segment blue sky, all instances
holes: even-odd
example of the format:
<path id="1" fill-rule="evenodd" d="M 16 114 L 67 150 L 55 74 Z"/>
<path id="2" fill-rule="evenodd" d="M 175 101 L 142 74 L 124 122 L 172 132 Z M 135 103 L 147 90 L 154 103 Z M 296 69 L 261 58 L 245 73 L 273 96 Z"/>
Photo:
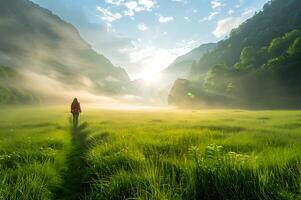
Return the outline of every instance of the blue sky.
<path id="1" fill-rule="evenodd" d="M 75 25 L 84 39 L 90 43 L 95 50 L 109 58 L 116 66 L 120 66 L 125 68 L 133 79 L 140 78 L 148 74 L 154 74 L 166 67 L 178 56 L 184 54 L 203 43 L 216 42 L 227 37 L 231 29 L 236 27 L 256 12 L 259 11 L 268 0 L 84 0 L 32 0 L 36 3 L 52 11 L 63 19 Z"/>

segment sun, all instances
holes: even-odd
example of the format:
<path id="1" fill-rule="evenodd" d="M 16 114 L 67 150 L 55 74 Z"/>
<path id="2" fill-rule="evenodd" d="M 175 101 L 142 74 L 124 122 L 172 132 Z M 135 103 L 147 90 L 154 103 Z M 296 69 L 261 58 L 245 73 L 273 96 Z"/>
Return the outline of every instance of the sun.
<path id="1" fill-rule="evenodd" d="M 147 83 L 157 83 L 159 82 L 161 78 L 161 74 L 159 72 L 155 72 L 147 70 L 148 71 L 143 71 L 140 75 L 141 79 L 145 81 Z"/>

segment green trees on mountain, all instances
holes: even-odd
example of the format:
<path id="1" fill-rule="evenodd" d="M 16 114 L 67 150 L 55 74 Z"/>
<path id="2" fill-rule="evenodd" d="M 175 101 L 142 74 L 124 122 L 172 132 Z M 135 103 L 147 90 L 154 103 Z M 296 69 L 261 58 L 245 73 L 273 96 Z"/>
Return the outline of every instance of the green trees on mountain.
<path id="1" fill-rule="evenodd" d="M 205 72 L 209 69 L 218 64 L 225 64 L 228 66 L 233 66 L 239 60 L 242 50 L 247 47 L 254 47 L 257 51 L 264 47 L 269 46 L 272 40 L 281 36 L 295 29 L 301 29 L 301 2 L 298 0 L 281 1 L 283 0 L 272 0 L 264 6 L 264 9 L 242 24 L 237 29 L 233 29 L 228 39 L 220 41 L 217 48 L 214 51 L 207 54 L 201 58 L 196 67 L 194 67 L 193 71 L 198 73 Z"/>
<path id="2" fill-rule="evenodd" d="M 243 48 L 237 63 L 232 66 L 218 65 L 209 70 L 204 81 L 203 88 L 208 91 L 212 91 L 227 95 L 233 95 L 239 98 L 248 104 L 261 104 L 263 100 L 265 103 L 270 102 L 271 104 L 275 103 L 284 105 L 291 100 L 300 98 L 301 81 L 300 77 L 301 73 L 301 30 L 294 30 L 281 37 L 276 38 L 267 46 L 256 49 L 252 46 Z"/>
<path id="3" fill-rule="evenodd" d="M 232 30 L 229 38 L 218 43 L 218 47 L 212 52 L 206 54 L 200 59 L 198 63 L 192 66 L 190 81 L 198 85 L 198 89 L 202 95 L 196 97 L 196 101 L 209 103 L 217 102 L 223 105 L 242 105 L 256 107 L 301 107 L 301 11 L 301 1 L 297 0 L 281 1 L 283 0 L 272 0 L 264 6 L 263 10 L 258 13 L 253 17 L 242 24 L 239 28 Z M 206 100 L 210 95 L 216 97 L 216 94 L 224 96 L 226 98 L 209 98 L 210 102 Z M 173 86 L 178 87 L 179 82 Z M 186 88 L 188 92 L 191 88 Z"/>
<path id="4" fill-rule="evenodd" d="M 211 90 L 222 93 L 225 91 L 227 91 L 227 85 L 230 84 L 231 80 L 231 72 L 229 68 L 226 67 L 228 66 L 222 65 L 217 65 L 211 69 L 207 74 L 206 79 L 205 77 L 204 87 L 209 90 Z"/>

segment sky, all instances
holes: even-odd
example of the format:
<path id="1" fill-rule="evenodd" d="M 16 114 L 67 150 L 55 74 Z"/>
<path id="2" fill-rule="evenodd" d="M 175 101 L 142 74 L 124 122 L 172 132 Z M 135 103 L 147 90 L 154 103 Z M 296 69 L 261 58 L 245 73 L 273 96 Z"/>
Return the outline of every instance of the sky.
<path id="1" fill-rule="evenodd" d="M 107 57 L 114 65 L 125 68 L 132 79 L 142 78 L 159 72 L 173 62 L 175 58 L 186 53 L 202 44 L 212 42 L 216 42 L 226 38 L 232 29 L 237 27 L 243 22 L 254 15 L 254 13 L 261 10 L 263 6 L 268 0 L 31 0 L 41 6 L 50 10 L 64 20 L 74 25 L 79 31 L 82 37 L 99 53 Z"/>

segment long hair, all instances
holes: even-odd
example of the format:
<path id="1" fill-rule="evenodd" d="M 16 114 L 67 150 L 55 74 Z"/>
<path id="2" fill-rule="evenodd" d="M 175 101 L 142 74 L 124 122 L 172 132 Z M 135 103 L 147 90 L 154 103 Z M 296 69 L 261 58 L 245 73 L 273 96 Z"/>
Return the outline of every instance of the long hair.
<path id="1" fill-rule="evenodd" d="M 76 98 L 75 97 L 72 103 L 78 103 L 78 99 Z"/>

